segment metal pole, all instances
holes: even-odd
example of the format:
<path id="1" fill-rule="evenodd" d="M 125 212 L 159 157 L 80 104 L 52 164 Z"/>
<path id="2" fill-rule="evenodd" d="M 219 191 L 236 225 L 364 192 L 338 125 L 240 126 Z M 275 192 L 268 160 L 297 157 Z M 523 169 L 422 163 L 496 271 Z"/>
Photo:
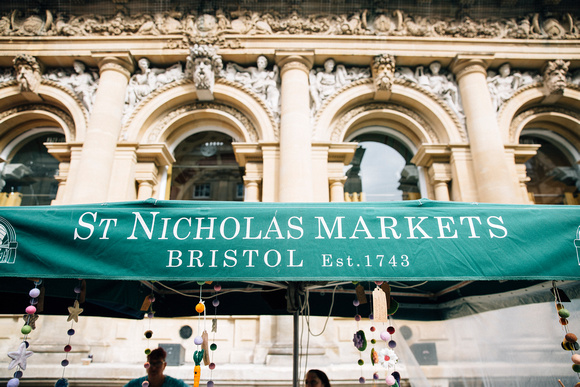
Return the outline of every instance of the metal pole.
<path id="1" fill-rule="evenodd" d="M 299 387 L 300 383 L 299 378 L 299 356 L 300 352 L 299 333 L 299 312 L 298 310 L 293 313 L 293 387 Z"/>

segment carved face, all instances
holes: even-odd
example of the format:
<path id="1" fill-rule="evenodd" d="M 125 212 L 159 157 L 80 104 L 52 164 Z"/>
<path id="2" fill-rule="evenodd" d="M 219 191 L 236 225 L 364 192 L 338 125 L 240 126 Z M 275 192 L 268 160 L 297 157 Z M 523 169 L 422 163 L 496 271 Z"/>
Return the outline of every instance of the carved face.
<path id="1" fill-rule="evenodd" d="M 257 60 L 257 67 L 260 69 L 265 69 L 267 66 L 267 58 L 263 56 L 259 56 Z"/>
<path id="2" fill-rule="evenodd" d="M 200 57 L 195 59 L 194 63 L 195 67 L 194 76 L 194 82 L 197 88 L 202 89 L 210 89 L 213 84 L 214 76 L 212 68 L 212 63 L 210 59 L 206 57 Z"/>
<path id="3" fill-rule="evenodd" d="M 547 74 L 546 83 L 547 87 L 550 92 L 555 92 L 564 90 L 566 83 L 566 71 L 563 69 L 557 69 Z"/>
<path id="4" fill-rule="evenodd" d="M 335 63 L 333 59 L 329 59 L 325 61 L 324 65 L 325 71 L 329 73 L 333 71 L 335 66 Z"/>
<path id="5" fill-rule="evenodd" d="M 34 70 L 30 64 L 23 63 L 18 66 L 17 71 L 17 79 L 20 85 L 21 91 L 30 91 L 35 92 L 38 85 L 38 81 L 37 81 Z"/>

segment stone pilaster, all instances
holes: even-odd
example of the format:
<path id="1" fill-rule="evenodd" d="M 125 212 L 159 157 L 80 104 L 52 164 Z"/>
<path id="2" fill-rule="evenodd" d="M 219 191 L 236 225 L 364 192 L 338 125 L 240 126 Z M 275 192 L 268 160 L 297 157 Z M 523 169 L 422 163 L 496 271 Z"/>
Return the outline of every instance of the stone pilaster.
<path id="1" fill-rule="evenodd" d="M 122 124 L 122 115 L 126 90 L 133 68 L 132 62 L 128 52 L 121 56 L 115 53 L 94 55 L 102 58 L 99 63 L 100 75 L 99 85 L 95 98 L 94 104 L 76 173 L 76 181 L 72 197 L 72 203 L 87 203 L 107 201 L 110 179 L 115 156 L 116 147 Z"/>
<path id="2" fill-rule="evenodd" d="M 302 52 L 298 53 L 288 53 L 277 53 L 276 61 L 281 70 L 281 111 L 280 134 L 280 167 L 279 172 L 280 180 L 279 201 L 284 202 L 298 202 L 303 201 L 307 202 L 313 200 L 312 160 L 312 148 L 311 144 L 312 132 L 312 125 L 310 121 L 310 111 L 309 82 L 308 75 L 313 63 L 313 57 Z"/>
<path id="3" fill-rule="evenodd" d="M 493 108 L 486 78 L 487 57 L 480 58 L 457 58 L 452 65 L 452 70 L 455 74 L 458 82 L 466 118 L 466 126 L 469 136 L 473 165 L 474 177 L 477 185 L 478 201 L 494 203 L 521 203 L 521 197 L 516 188 L 516 182 L 513 181 L 511 171 L 507 164 L 504 146 L 497 121 L 495 112 Z"/>

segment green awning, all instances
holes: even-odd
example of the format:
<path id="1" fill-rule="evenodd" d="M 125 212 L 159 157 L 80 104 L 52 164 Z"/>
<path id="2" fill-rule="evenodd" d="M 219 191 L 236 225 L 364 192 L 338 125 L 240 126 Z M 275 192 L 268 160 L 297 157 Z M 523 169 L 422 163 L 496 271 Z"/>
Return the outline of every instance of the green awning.
<path id="1" fill-rule="evenodd" d="M 506 205 L 446 202 L 423 200 L 386 203 L 261 203 L 162 201 L 155 200 L 87 205 L 0 208 L 0 277 L 163 280 L 282 281 L 395 280 L 567 280 L 580 278 L 579 249 L 580 206 Z"/>

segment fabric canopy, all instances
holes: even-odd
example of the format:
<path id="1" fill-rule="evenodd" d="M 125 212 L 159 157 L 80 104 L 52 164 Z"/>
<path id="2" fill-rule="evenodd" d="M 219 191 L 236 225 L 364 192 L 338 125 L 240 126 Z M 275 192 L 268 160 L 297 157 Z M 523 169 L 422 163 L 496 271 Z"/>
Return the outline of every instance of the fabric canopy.
<path id="1" fill-rule="evenodd" d="M 580 206 L 506 205 L 447 202 L 423 200 L 386 203 L 260 203 L 161 201 L 155 200 L 87 205 L 0 208 L 0 276 L 11 277 L 158 280 L 296 281 L 385 280 L 429 281 L 462 280 L 569 280 L 580 278 L 579 238 Z"/>

